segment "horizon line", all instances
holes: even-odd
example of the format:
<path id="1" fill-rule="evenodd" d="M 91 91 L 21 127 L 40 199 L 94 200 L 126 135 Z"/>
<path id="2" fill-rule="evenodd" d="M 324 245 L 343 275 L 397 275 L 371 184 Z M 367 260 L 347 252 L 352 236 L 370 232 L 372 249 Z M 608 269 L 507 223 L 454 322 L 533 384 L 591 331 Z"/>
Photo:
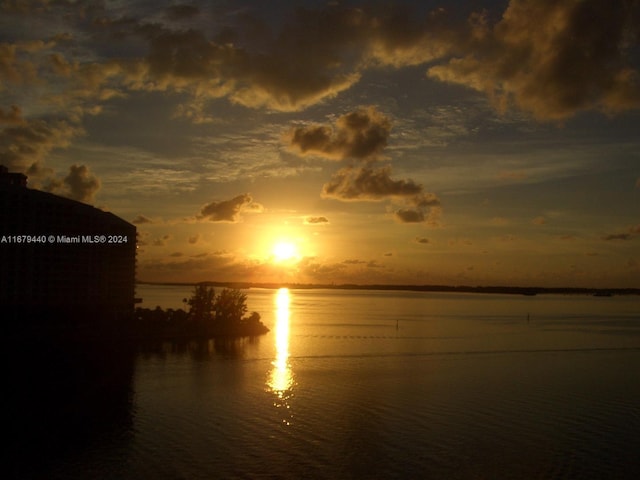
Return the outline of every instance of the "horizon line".
<path id="1" fill-rule="evenodd" d="M 268 289 L 287 288 L 309 289 L 378 290 L 421 291 L 428 291 L 486 293 L 503 293 L 531 295 L 549 293 L 573 293 L 590 294 L 601 293 L 633 295 L 640 295 L 640 288 L 630 287 L 616 287 L 612 288 L 598 287 L 541 287 L 493 285 L 487 286 L 428 284 L 376 284 L 332 283 L 328 284 L 318 283 L 276 282 L 217 281 L 183 282 L 162 282 L 137 280 L 136 285 L 194 286 L 203 284 L 213 286 L 241 288 L 264 288 Z"/>

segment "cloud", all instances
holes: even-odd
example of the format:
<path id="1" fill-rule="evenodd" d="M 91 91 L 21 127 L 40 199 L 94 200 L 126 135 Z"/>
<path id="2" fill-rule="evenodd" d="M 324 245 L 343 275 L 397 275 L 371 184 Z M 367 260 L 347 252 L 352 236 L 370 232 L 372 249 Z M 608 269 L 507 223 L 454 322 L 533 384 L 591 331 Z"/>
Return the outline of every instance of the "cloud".
<path id="1" fill-rule="evenodd" d="M 160 238 L 155 239 L 152 243 L 153 246 L 166 246 L 169 240 L 171 240 L 172 236 L 168 234 L 166 234 Z"/>
<path id="2" fill-rule="evenodd" d="M 344 263 L 322 263 L 312 258 L 305 257 L 299 262 L 298 267 L 303 275 L 310 278 L 326 281 L 332 281 L 336 278 L 341 276 L 346 270 L 349 264 Z"/>
<path id="3" fill-rule="evenodd" d="M 37 80 L 37 67 L 32 59 L 26 59 L 32 54 L 41 50 L 46 47 L 46 43 L 42 41 L 36 40 L 34 41 L 18 42 L 10 43 L 4 42 L 0 43 L 0 91 L 5 90 L 9 84 L 17 85 L 26 84 L 31 84 Z"/>
<path id="4" fill-rule="evenodd" d="M 70 166 L 68 175 L 62 180 L 67 190 L 67 196 L 72 199 L 88 203 L 92 202 L 96 193 L 100 189 L 101 183 L 99 179 L 89 171 L 89 168 L 84 165 L 74 165 Z"/>
<path id="5" fill-rule="evenodd" d="M 322 198 L 330 198 L 342 201 L 380 201 L 389 199 L 393 201 L 404 203 L 408 208 L 401 208 L 395 212 L 396 219 L 403 223 L 417 223 L 426 221 L 433 225 L 437 224 L 441 213 L 440 206 L 440 201 L 435 194 L 424 191 L 423 186 L 410 180 L 394 180 L 390 178 L 391 170 L 389 166 L 374 168 L 370 166 L 358 167 L 360 168 L 347 167 L 340 170 L 333 176 L 330 182 L 324 184 L 321 194 Z"/>
<path id="6" fill-rule="evenodd" d="M 332 38 L 330 30 L 326 30 L 320 38 L 310 38 L 300 23 L 290 23 L 276 36 L 267 33 L 269 28 L 252 28 L 260 21 L 253 19 L 230 28 L 210 39 L 198 30 L 175 30 L 156 24 L 140 23 L 130 26 L 131 32 L 148 40 L 149 54 L 137 61 L 135 82 L 129 83 L 137 88 L 148 90 L 174 90 L 195 92 L 208 98 L 227 97 L 231 102 L 252 108 L 266 108 L 281 111 L 296 111 L 338 94 L 359 80 L 360 74 L 341 66 L 338 39 Z M 106 22 L 105 26 L 122 29 L 123 25 Z M 297 19 L 303 22 L 312 21 L 310 17 Z M 259 30 L 265 33 L 255 38 Z M 316 18 L 315 31 L 319 28 Z M 296 34 L 305 35 L 295 39 Z"/>
<path id="7" fill-rule="evenodd" d="M 430 240 L 428 238 L 424 237 L 416 237 L 415 242 L 421 244 L 426 244 L 430 243 Z"/>
<path id="8" fill-rule="evenodd" d="M 418 19 L 410 10 L 399 7 L 348 7 L 335 4 L 319 9 L 299 8 L 284 14 L 278 30 L 248 12 L 226 16 L 219 31 L 212 27 L 205 33 L 194 28 L 178 29 L 173 25 L 163 25 L 158 18 L 153 24 L 134 17 L 109 18 L 103 9 L 94 23 L 93 37 L 104 36 L 113 42 L 128 37 L 136 36 L 146 42 L 146 52 L 136 58 L 113 62 L 122 69 L 123 81 L 128 88 L 146 90 L 172 90 L 191 93 L 199 100 L 226 97 L 232 102 L 251 108 L 265 108 L 280 111 L 298 111 L 333 97 L 348 89 L 360 80 L 365 69 L 383 66 L 399 67 L 427 62 L 448 51 L 439 37 L 446 37 L 437 14 Z M 200 12 L 196 7 L 181 5 L 165 9 L 165 17 L 174 22 L 196 17 Z"/>
<path id="9" fill-rule="evenodd" d="M 147 224 L 152 224 L 156 222 L 152 219 L 141 214 L 138 214 L 132 221 L 132 223 L 136 225 Z"/>
<path id="10" fill-rule="evenodd" d="M 212 202 L 203 206 L 199 214 L 196 218 L 199 220 L 208 220 L 212 222 L 226 222 L 235 223 L 239 222 L 241 213 L 246 212 L 259 212 L 263 211 L 262 205 L 255 203 L 249 194 L 244 194 L 236 196 L 232 199 L 218 202 Z"/>
<path id="11" fill-rule="evenodd" d="M 376 168 L 370 166 L 358 167 L 360 168 L 348 167 L 339 170 L 330 181 L 323 186 L 322 194 L 323 198 L 332 198 L 344 201 L 378 201 L 390 198 L 402 199 L 408 203 L 417 207 L 424 207 L 439 206 L 440 202 L 436 195 L 432 193 L 424 192 L 423 186 L 411 180 L 391 180 L 391 166 Z"/>
<path id="12" fill-rule="evenodd" d="M 391 167 L 387 166 L 379 168 L 373 168 L 369 166 L 364 167 L 347 167 L 339 170 L 328 183 L 323 186 L 322 193 L 323 198 L 332 198 L 344 201 L 379 201 L 391 197 L 415 198 L 423 194 L 423 187 L 410 180 L 391 180 Z"/>
<path id="13" fill-rule="evenodd" d="M 200 12 L 199 8 L 193 5 L 184 4 L 180 5 L 171 5 L 165 9 L 165 13 L 168 18 L 172 20 L 180 20 L 189 19 L 198 15 Z"/>
<path id="14" fill-rule="evenodd" d="M 201 30 L 195 30 L 202 11 L 192 4 L 172 5 L 148 22 L 142 7 L 129 9 L 125 18 L 120 8 L 79 7 L 68 2 L 54 2 L 40 9 L 38 14 L 65 20 L 74 33 L 49 39 L 0 44 L 0 90 L 7 82 L 22 84 L 45 78 L 45 73 L 53 73 L 69 82 L 65 92 L 62 83 L 55 84 L 60 100 L 75 98 L 73 106 L 85 114 L 99 107 L 93 103 L 130 90 L 170 90 L 191 95 L 200 106 L 207 99 L 224 97 L 243 106 L 294 112 L 331 98 L 354 85 L 368 69 L 383 67 L 397 68 L 431 64 L 427 75 L 438 80 L 462 84 L 489 94 L 500 106 L 514 105 L 543 119 L 565 118 L 579 111 L 594 108 L 612 112 L 639 107 L 638 72 L 629 65 L 630 51 L 637 42 L 640 20 L 638 1 L 593 0 L 572 2 L 512 0 L 498 22 L 492 22 L 487 14 L 472 14 L 465 23 L 442 8 L 426 13 L 403 6 L 371 6 L 348 7 L 334 3 L 319 9 L 299 8 L 283 15 L 277 28 L 256 18 L 251 11 L 220 13 L 221 20 Z M 125 40 L 136 46 L 125 55 L 109 58 L 107 51 L 98 47 L 107 39 L 117 49 Z M 85 47 L 97 54 L 90 58 L 62 48 L 66 45 L 77 46 L 73 37 L 86 36 Z M 3 8 L 26 15 L 30 7 L 27 3 L 20 8 Z M 193 115 L 194 120 L 202 121 L 207 115 Z"/>
<path id="15" fill-rule="evenodd" d="M 564 119 L 582 110 L 597 109 L 612 112 L 639 107 L 638 72 L 629 65 L 630 52 L 637 43 L 640 15 L 637 1 L 586 0 L 581 2 L 556 2 L 549 0 L 511 0 L 500 21 L 492 22 L 487 15 L 475 13 L 467 19 L 449 14 L 442 8 L 427 12 L 404 6 L 377 5 L 343 6 L 335 2 L 320 8 L 297 8 L 280 16 L 277 26 L 256 17 L 258 9 L 239 11 L 233 7 L 217 7 L 215 19 L 202 28 L 204 9 L 187 3 L 169 6 L 160 14 L 141 5 L 124 10 L 118 6 L 79 6 L 71 2 L 51 2 L 37 11 L 45 19 L 64 22 L 61 27 L 73 33 L 40 40 L 0 43 L 0 91 L 11 85 L 49 84 L 47 103 L 64 106 L 71 118 L 100 111 L 103 101 L 133 91 L 171 91 L 185 97 L 179 114 L 198 122 L 211 121 L 207 113 L 207 101 L 222 98 L 246 107 L 285 111 L 299 111 L 339 95 L 361 80 L 368 70 L 426 65 L 429 78 L 464 85 L 487 94 L 502 108 L 513 105 L 543 119 Z M 352 144 L 351 151 L 335 141 L 336 130 L 310 126 L 294 144 L 304 154 L 316 153 L 334 158 L 346 155 L 375 155 L 375 138 Z M 15 15 L 17 23 L 29 17 L 30 4 L 10 7 L 6 2 L 0 6 Z M 378 140 L 386 139 L 383 125 Z"/>
<path id="16" fill-rule="evenodd" d="M 347 259 L 342 262 L 342 263 L 346 265 L 357 265 L 366 264 L 367 262 L 367 261 L 356 259 Z"/>
<path id="17" fill-rule="evenodd" d="M 68 174 L 62 179 L 54 175 L 53 170 L 45 168 L 41 169 L 34 164 L 27 172 L 34 172 L 44 178 L 39 188 L 45 191 L 60 195 L 78 201 L 86 203 L 93 203 L 95 194 L 101 189 L 101 182 L 90 170 L 87 166 L 74 164 L 70 166 Z"/>
<path id="18" fill-rule="evenodd" d="M 626 232 L 610 234 L 603 236 L 602 239 L 606 241 L 614 241 L 618 240 L 622 241 L 631 240 L 635 238 L 636 236 L 640 235 L 640 224 L 635 226 L 629 227 Z"/>
<path id="19" fill-rule="evenodd" d="M 313 225 L 314 224 L 328 224 L 329 220 L 325 217 L 324 216 L 321 216 L 317 217 L 306 217 L 304 221 L 305 224 Z"/>
<path id="20" fill-rule="evenodd" d="M 188 239 L 188 243 L 190 244 L 194 244 L 198 243 L 201 239 L 202 238 L 201 234 L 197 234 L 193 236 L 190 236 Z"/>
<path id="21" fill-rule="evenodd" d="M 440 202 L 435 194 L 425 192 L 423 186 L 411 180 L 397 180 L 391 179 L 391 166 L 376 167 L 372 166 L 386 146 L 391 128 L 391 122 L 386 116 L 373 107 L 365 107 L 339 117 L 333 127 L 322 125 L 313 125 L 294 129 L 288 138 L 290 148 L 299 155 L 317 155 L 336 160 L 351 159 L 356 161 L 361 165 L 342 168 L 332 176 L 331 180 L 323 185 L 320 197 L 346 201 L 376 201 L 391 200 L 406 205 L 395 212 L 395 218 L 402 223 L 417 223 L 427 221 L 431 224 L 437 224 L 440 213 Z"/>
<path id="22" fill-rule="evenodd" d="M 423 222 L 432 227 L 437 227 L 441 225 L 440 221 L 442 214 L 442 207 L 435 205 L 427 207 L 426 209 L 425 206 L 405 209 L 400 209 L 395 212 L 395 216 L 396 220 L 402 223 L 421 223 Z"/>
<path id="23" fill-rule="evenodd" d="M 425 221 L 425 217 L 424 213 L 420 210 L 414 209 L 400 209 L 395 212 L 396 218 L 402 223 L 420 223 Z"/>
<path id="24" fill-rule="evenodd" d="M 65 148 L 70 144 L 71 140 L 85 132 L 81 128 L 64 121 L 57 121 L 31 120 L 7 127 L 0 131 L 0 163 L 5 165 L 11 170 L 24 172 L 28 166 L 34 166 L 30 174 L 41 173 L 41 163 L 50 152 L 57 148 Z"/>
<path id="25" fill-rule="evenodd" d="M 374 107 L 367 107 L 338 117 L 334 127 L 323 125 L 313 125 L 294 129 L 290 134 L 289 143 L 291 150 L 301 155 L 316 155 L 335 160 L 342 160 L 346 158 L 359 159 L 365 159 L 374 157 L 386 147 L 391 128 L 391 123 L 388 118 Z"/>
<path id="26" fill-rule="evenodd" d="M 547 221 L 545 217 L 543 216 L 538 216 L 531 220 L 531 223 L 535 225 L 542 225 L 546 224 Z"/>
<path id="27" fill-rule="evenodd" d="M 11 105 L 9 109 L 5 112 L 1 107 L 0 110 L 0 124 L 12 124 L 17 125 L 22 124 L 25 122 L 22 116 L 21 108 L 16 105 Z"/>
<path id="28" fill-rule="evenodd" d="M 637 42 L 640 29 L 640 4 L 636 1 L 623 1 L 612 3 L 606 0 L 588 0 L 577 2 L 558 2 L 551 0 L 511 0 L 500 21 L 491 27 L 486 15 L 471 15 L 468 33 L 458 38 L 456 47 L 458 51 L 447 63 L 430 67 L 427 73 L 429 77 L 446 82 L 461 84 L 485 93 L 502 109 L 514 105 L 542 120 L 559 120 L 567 118 L 580 111 L 596 109 L 608 112 L 616 112 L 640 107 L 639 72 L 630 66 L 628 53 Z"/>
<path id="29" fill-rule="evenodd" d="M 607 241 L 618 240 L 629 240 L 633 238 L 633 235 L 630 233 L 620 233 L 616 234 L 610 234 L 603 236 L 603 240 Z"/>

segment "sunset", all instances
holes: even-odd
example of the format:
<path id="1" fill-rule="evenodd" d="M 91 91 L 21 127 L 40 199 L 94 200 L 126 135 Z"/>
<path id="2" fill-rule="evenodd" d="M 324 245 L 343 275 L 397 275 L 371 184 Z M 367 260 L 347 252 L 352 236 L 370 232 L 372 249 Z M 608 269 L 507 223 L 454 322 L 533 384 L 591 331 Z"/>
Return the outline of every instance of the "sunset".
<path id="1" fill-rule="evenodd" d="M 136 224 L 138 231 L 138 280 L 168 282 L 237 281 L 319 283 L 447 284 L 600 287 L 640 287 L 640 218 L 638 24 L 638 2 L 538 2 L 517 0 L 489 2 L 192 2 L 188 4 L 128 2 L 2 3 L 0 55 L 0 164 L 27 175 L 30 186 L 97 206 Z"/>
<path id="2" fill-rule="evenodd" d="M 640 478 L 640 381 L 640 0 L 131 0 L 0 0 L 0 312 L 5 327 L 7 443 L 2 479 L 106 479 L 633 479 Z"/>

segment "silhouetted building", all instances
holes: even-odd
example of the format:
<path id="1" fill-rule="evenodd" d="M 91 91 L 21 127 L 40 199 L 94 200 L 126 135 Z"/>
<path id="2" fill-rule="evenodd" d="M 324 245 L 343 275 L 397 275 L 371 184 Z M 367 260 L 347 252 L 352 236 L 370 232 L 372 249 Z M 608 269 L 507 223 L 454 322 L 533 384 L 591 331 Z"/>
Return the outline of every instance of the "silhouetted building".
<path id="1" fill-rule="evenodd" d="M 122 325 L 131 317 L 134 305 L 136 252 L 136 227 L 108 212 L 102 211 L 86 204 L 41 191 L 26 188 L 27 178 L 23 174 L 9 173 L 5 167 L 0 166 L 0 303 L 1 315 L 13 325 L 24 327 L 35 325 L 67 326 Z"/>

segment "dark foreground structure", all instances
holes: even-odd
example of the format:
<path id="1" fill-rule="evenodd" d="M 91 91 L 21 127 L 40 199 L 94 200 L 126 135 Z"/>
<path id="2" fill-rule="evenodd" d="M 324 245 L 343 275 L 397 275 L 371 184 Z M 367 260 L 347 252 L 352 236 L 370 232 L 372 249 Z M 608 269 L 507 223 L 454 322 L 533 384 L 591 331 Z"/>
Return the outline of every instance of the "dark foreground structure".
<path id="1" fill-rule="evenodd" d="M 59 328 L 70 327 L 75 330 L 85 327 L 125 325 L 130 320 L 134 309 L 136 250 L 136 227 L 118 217 L 83 203 L 45 192 L 27 188 L 27 177 L 18 173 L 9 173 L 5 167 L 0 166 L 0 308 L 8 329 Z"/>
<path id="2" fill-rule="evenodd" d="M 10 445 L 5 454 L 8 461 L 1 469 L 3 478 L 55 478 L 51 474 L 54 465 L 99 439 L 120 435 L 131 421 L 132 383 L 135 349 L 127 334 L 134 309 L 136 251 L 136 228 L 116 216 L 83 203 L 27 187 L 27 176 L 0 167 L 0 310 L 6 341 L 1 351 L 8 371 L 4 398 L 8 418 L 4 425 Z"/>

